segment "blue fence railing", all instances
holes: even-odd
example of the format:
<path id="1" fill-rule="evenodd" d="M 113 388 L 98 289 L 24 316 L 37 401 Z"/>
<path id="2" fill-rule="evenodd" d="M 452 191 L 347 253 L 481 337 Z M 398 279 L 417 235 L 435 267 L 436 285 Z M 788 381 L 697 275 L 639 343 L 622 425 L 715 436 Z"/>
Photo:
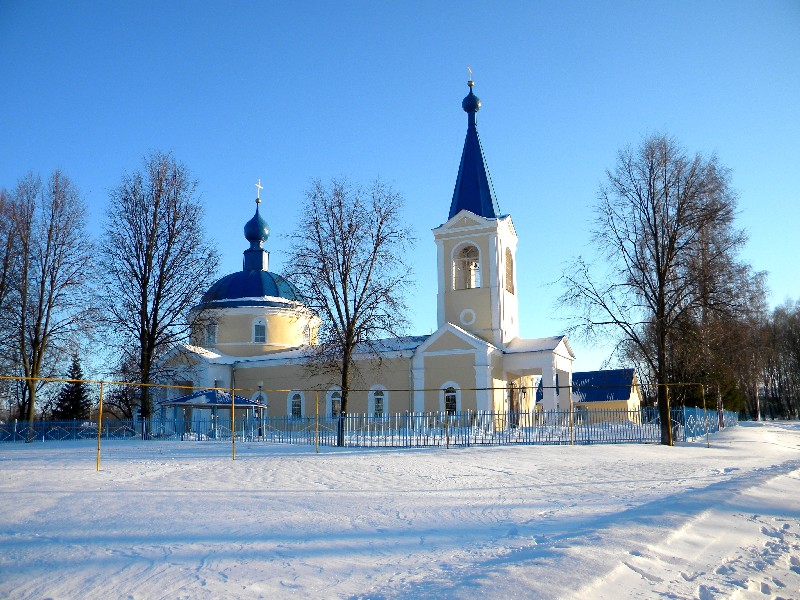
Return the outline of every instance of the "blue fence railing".
<path id="1" fill-rule="evenodd" d="M 580 444 L 659 443 L 661 439 L 660 417 L 656 408 L 645 408 L 638 410 L 595 410 L 579 407 L 572 411 L 499 412 L 409 413 L 380 416 L 349 414 L 342 419 L 335 417 L 243 417 L 232 423 L 230 417 L 216 416 L 208 418 L 196 417 L 176 420 L 157 418 L 141 421 L 104 421 L 99 435 L 104 440 L 193 440 L 198 441 L 231 440 L 232 430 L 237 440 L 297 444 L 335 445 L 342 427 L 345 444 L 352 447 L 410 447 L 533 444 Z M 0 424 L 0 442 L 98 439 L 98 424 L 90 421 L 15 421 Z M 678 408 L 671 411 L 674 441 L 686 441 L 738 424 L 737 415 L 730 411 L 714 411 L 695 408 Z"/>

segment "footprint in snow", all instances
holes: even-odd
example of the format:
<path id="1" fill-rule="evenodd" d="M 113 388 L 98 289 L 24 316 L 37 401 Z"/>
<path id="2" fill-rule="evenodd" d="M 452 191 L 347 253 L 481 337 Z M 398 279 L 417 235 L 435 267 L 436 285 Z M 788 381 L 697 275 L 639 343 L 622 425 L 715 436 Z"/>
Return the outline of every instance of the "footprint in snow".
<path id="1" fill-rule="evenodd" d="M 715 597 L 716 588 L 703 585 L 699 585 L 697 592 L 697 596 L 699 600 L 714 600 L 716 596 Z"/>
<path id="2" fill-rule="evenodd" d="M 628 563 L 623 561 L 624 565 L 639 575 L 651 584 L 663 582 L 663 579 L 651 573 L 649 573 Z"/>
<path id="3" fill-rule="evenodd" d="M 800 575 L 800 558 L 794 555 L 791 555 L 788 560 L 790 570 L 796 574 Z"/>
<path id="4" fill-rule="evenodd" d="M 776 538 L 781 538 L 783 534 L 779 532 L 772 528 L 769 528 L 765 526 L 760 527 L 761 534 Z"/>
<path id="5" fill-rule="evenodd" d="M 734 569 L 728 565 L 720 565 L 714 572 L 718 575 L 725 575 L 736 571 Z"/>

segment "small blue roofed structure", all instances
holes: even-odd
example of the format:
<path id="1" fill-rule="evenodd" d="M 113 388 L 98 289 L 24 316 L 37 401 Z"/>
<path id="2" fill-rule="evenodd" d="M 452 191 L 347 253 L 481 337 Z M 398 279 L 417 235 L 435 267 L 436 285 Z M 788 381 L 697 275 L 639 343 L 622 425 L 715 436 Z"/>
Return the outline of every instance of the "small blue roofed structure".
<path id="1" fill-rule="evenodd" d="M 162 417 L 166 417 L 165 413 L 169 406 L 173 409 L 171 418 L 175 432 L 181 433 L 181 440 L 187 434 L 199 439 L 229 437 L 232 426 L 230 415 L 232 408 L 237 413 L 236 424 L 251 431 L 262 430 L 257 425 L 257 417 L 263 417 L 267 405 L 258 401 L 235 395 L 233 408 L 230 393 L 214 389 L 206 389 L 173 399 L 161 401 Z"/>
<path id="2" fill-rule="evenodd" d="M 638 396 L 638 384 L 636 380 L 634 369 L 618 369 L 587 372 L 573 372 L 572 377 L 572 389 L 574 402 L 627 402 L 631 400 L 632 394 Z"/>
<path id="3" fill-rule="evenodd" d="M 222 407 L 231 408 L 231 397 L 230 393 L 213 389 L 208 389 L 195 392 L 191 394 L 160 402 L 159 404 L 164 407 L 177 407 L 188 408 L 211 409 Z M 262 408 L 268 405 L 240 396 L 234 396 L 235 404 L 235 408 Z"/>

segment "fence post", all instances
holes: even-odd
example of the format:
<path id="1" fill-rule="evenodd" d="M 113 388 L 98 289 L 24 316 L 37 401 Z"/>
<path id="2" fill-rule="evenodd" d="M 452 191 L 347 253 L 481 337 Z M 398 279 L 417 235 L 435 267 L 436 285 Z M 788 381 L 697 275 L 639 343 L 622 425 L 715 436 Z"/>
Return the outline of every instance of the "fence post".
<path id="1" fill-rule="evenodd" d="M 710 448 L 709 434 L 709 430 L 708 415 L 706 409 L 706 402 L 704 390 L 705 386 L 701 384 L 701 392 L 703 403 L 704 416 L 706 432 L 707 448 Z"/>
<path id="2" fill-rule="evenodd" d="M 315 393 L 315 439 L 315 452 L 319 453 L 319 398 L 319 390 L 316 390 Z"/>
<path id="3" fill-rule="evenodd" d="M 232 460 L 236 460 L 235 441 L 235 396 L 234 379 L 235 373 L 232 369 L 231 384 L 231 427 L 230 427 L 232 442 Z"/>
<path id="4" fill-rule="evenodd" d="M 96 471 L 100 471 L 101 447 L 102 424 L 103 402 L 103 382 L 100 382 L 99 397 L 98 420 L 97 450 L 96 463 Z"/>

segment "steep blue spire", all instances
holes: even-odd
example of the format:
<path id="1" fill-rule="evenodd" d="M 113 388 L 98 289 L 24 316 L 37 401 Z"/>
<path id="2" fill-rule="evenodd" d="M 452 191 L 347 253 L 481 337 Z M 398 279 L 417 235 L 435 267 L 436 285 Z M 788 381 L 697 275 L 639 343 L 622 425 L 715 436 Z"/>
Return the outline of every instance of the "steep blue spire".
<path id="1" fill-rule="evenodd" d="M 470 79 L 469 84 L 469 93 L 462 102 L 462 108 L 468 115 L 468 127 L 457 179 L 449 213 L 448 219 L 464 209 L 487 218 L 496 218 L 500 216 L 500 212 L 485 159 L 476 125 L 476 114 L 481 106 L 481 102 L 473 92 L 474 82 Z"/>

